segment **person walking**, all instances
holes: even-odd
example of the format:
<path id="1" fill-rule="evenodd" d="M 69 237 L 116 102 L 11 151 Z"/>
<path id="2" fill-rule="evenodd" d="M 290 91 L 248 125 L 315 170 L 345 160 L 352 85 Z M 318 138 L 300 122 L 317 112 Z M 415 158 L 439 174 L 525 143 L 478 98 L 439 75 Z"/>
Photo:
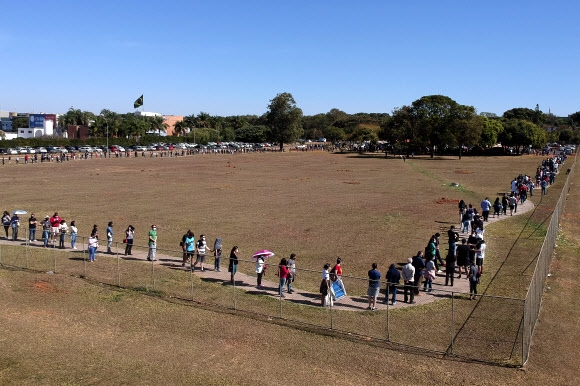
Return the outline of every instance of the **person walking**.
<path id="1" fill-rule="evenodd" d="M 399 271 L 396 267 L 395 264 L 391 264 L 388 271 L 386 275 L 386 279 L 387 281 L 385 298 L 384 303 L 388 305 L 389 294 L 392 294 L 392 305 L 396 305 L 397 286 L 400 282 L 401 275 Z"/>
<path id="2" fill-rule="evenodd" d="M 547 191 L 548 182 L 544 179 L 542 179 L 540 184 L 541 188 L 542 195 L 546 195 Z"/>
<path id="3" fill-rule="evenodd" d="M 282 258 L 278 266 L 279 288 L 279 296 L 281 297 L 285 297 L 283 293 L 284 288 L 286 283 L 287 278 L 288 280 L 289 271 L 287 265 L 287 260 L 284 258 Z"/>
<path id="4" fill-rule="evenodd" d="M 231 279 L 230 281 L 232 285 L 236 282 L 234 282 L 234 277 L 237 271 L 238 261 L 238 257 L 239 251 L 237 246 L 233 246 L 231 251 L 230 254 L 229 262 L 228 271 L 231 275 Z"/>
<path id="5" fill-rule="evenodd" d="M 134 241 L 134 234 L 135 228 L 131 225 L 129 225 L 125 232 L 125 235 L 126 243 L 124 255 L 126 256 L 128 255 L 132 255 L 132 248 Z"/>
<path id="6" fill-rule="evenodd" d="M 148 234 L 148 249 L 149 247 L 147 258 L 148 261 L 156 261 L 157 238 L 157 230 L 156 225 L 152 225 L 150 230 Z"/>
<path id="7" fill-rule="evenodd" d="M 376 310 L 376 302 L 380 289 L 380 282 L 381 274 L 377 268 L 377 263 L 372 263 L 372 269 L 368 271 L 368 275 L 369 281 L 367 293 L 368 297 L 368 305 L 367 309 L 372 310 Z"/>
<path id="8" fill-rule="evenodd" d="M 107 228 L 106 232 L 107 238 L 107 252 L 108 254 L 112 254 L 111 245 L 112 247 L 113 239 L 113 234 L 114 236 L 113 227 L 113 222 L 109 222 Z"/>
<path id="9" fill-rule="evenodd" d="M 9 230 L 11 223 L 11 217 L 8 211 L 4 211 L 2 218 L 2 223 L 4 227 L 5 233 L 5 238 L 8 239 L 9 237 Z"/>
<path id="10" fill-rule="evenodd" d="M 75 221 L 72 221 L 70 225 L 70 231 L 71 247 L 74 251 L 75 250 L 78 248 L 75 246 L 78 232 L 78 227 L 77 229 Z"/>
<path id="11" fill-rule="evenodd" d="M 188 235 L 191 231 L 192 230 L 188 230 L 182 237 L 182 238 L 179 245 L 182 247 L 182 254 L 183 252 L 182 259 L 182 267 L 185 267 L 186 263 L 187 263 L 189 258 L 187 252 L 186 240 L 188 236 Z"/>
<path id="12" fill-rule="evenodd" d="M 404 302 L 407 303 L 410 298 L 410 304 L 414 304 L 415 288 L 419 289 L 418 288 L 418 282 L 416 287 L 414 286 L 415 276 L 415 268 L 413 265 L 413 258 L 408 258 L 408 262 L 403 268 L 401 274 L 404 284 Z"/>
<path id="13" fill-rule="evenodd" d="M 33 212 L 28 220 L 29 228 L 29 241 L 32 242 L 36 242 L 36 234 L 37 220 L 34 214 Z"/>

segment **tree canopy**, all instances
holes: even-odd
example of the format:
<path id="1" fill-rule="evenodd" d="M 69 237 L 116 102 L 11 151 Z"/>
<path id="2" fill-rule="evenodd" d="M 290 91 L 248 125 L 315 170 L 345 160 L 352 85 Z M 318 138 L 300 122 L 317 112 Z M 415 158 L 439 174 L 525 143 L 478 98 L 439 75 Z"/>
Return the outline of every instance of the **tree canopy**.
<path id="1" fill-rule="evenodd" d="M 301 136 L 303 130 L 301 123 L 303 115 L 302 110 L 296 106 L 296 102 L 291 94 L 286 92 L 278 94 L 275 98 L 271 100 L 266 114 L 267 124 L 270 129 L 270 134 L 273 141 L 278 142 L 281 150 L 283 150 L 284 143 L 289 143 L 294 141 Z"/>

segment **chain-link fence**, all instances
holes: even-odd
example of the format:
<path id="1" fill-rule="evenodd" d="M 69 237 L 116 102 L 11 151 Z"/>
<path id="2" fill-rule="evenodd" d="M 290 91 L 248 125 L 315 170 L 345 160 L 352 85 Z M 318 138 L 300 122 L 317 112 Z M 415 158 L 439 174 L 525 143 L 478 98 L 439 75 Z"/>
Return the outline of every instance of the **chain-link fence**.
<path id="1" fill-rule="evenodd" d="M 566 202 L 571 180 L 574 173 L 577 156 L 577 152 L 571 167 L 567 173 L 568 175 L 559 199 L 554 209 L 542 247 L 537 257 L 536 264 L 525 300 L 523 323 L 522 366 L 526 363 L 529 357 L 532 338 L 536 324 L 538 319 L 541 306 L 543 290 L 550 266 L 551 260 L 556 244 L 561 216 Z"/>

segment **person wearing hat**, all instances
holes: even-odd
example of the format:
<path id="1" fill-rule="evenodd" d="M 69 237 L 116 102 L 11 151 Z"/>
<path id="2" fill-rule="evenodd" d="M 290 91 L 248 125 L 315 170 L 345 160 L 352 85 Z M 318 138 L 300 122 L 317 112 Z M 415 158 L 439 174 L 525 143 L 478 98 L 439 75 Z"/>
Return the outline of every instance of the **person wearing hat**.
<path id="1" fill-rule="evenodd" d="M 34 214 L 33 212 L 28 220 L 29 226 L 29 241 L 32 242 L 36 242 L 36 234 L 37 220 Z"/>
<path id="2" fill-rule="evenodd" d="M 408 295 L 410 292 L 410 304 L 415 304 L 414 297 L 414 288 L 413 290 L 414 281 L 415 269 L 413 265 L 413 259 L 408 257 L 408 263 L 403 267 L 402 272 L 401 271 L 404 284 L 404 302 L 408 302 Z"/>
<path id="3" fill-rule="evenodd" d="M 51 224 L 49 220 L 50 216 L 46 215 L 43 221 L 41 221 L 42 231 L 42 236 L 44 244 L 44 247 L 47 249 L 49 240 L 51 228 Z"/>

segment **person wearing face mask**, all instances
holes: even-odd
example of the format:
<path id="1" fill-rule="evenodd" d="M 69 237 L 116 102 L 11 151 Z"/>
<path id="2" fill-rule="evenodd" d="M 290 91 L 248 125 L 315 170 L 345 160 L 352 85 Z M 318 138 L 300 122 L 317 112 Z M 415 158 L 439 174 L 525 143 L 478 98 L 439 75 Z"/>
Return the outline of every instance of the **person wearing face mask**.
<path id="1" fill-rule="evenodd" d="M 157 237 L 157 229 L 155 225 L 152 225 L 148 235 L 148 245 L 149 249 L 147 257 L 148 262 L 149 261 L 156 261 L 156 257 Z"/>

